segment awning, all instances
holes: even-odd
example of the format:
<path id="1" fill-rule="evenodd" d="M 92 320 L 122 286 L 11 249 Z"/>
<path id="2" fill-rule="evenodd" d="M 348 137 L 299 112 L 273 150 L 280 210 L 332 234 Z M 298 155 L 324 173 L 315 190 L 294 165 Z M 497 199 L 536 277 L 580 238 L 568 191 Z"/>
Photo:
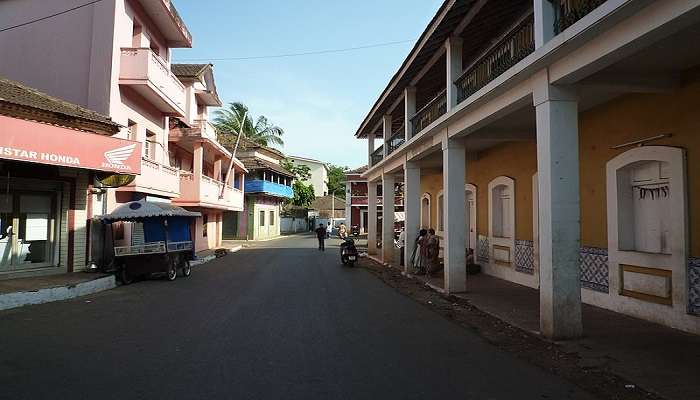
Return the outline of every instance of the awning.
<path id="1" fill-rule="evenodd" d="M 189 211 L 181 207 L 166 203 L 150 202 L 142 200 L 140 201 L 134 201 L 118 206 L 112 213 L 95 217 L 99 220 L 108 223 L 119 221 L 129 221 L 138 220 L 146 218 L 159 217 L 200 217 L 202 213 Z"/>
<path id="2" fill-rule="evenodd" d="M 138 142 L 71 129 L 48 124 L 0 115 L 0 159 L 5 159 L 52 165 L 126 174 L 140 174 L 141 162 L 141 147 Z"/>

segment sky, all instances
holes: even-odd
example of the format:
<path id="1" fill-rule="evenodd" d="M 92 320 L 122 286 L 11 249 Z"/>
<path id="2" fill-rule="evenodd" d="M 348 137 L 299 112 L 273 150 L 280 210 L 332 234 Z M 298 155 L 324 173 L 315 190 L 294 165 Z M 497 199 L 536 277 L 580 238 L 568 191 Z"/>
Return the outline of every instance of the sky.
<path id="1" fill-rule="evenodd" d="M 253 117 L 264 115 L 273 123 L 284 129 L 284 154 L 314 158 L 337 165 L 355 168 L 367 163 L 367 141 L 354 138 L 354 133 L 439 7 L 443 0 L 356 0 L 351 2 L 338 0 L 260 0 L 249 2 L 225 0 L 174 0 L 175 4 L 193 36 L 193 49 L 175 49 L 172 62 L 213 62 L 217 90 L 223 102 L 241 101 L 249 107 Z M 407 40 L 411 42 L 330 54 L 244 60 L 215 60 L 220 58 L 265 56 L 355 47 Z"/>

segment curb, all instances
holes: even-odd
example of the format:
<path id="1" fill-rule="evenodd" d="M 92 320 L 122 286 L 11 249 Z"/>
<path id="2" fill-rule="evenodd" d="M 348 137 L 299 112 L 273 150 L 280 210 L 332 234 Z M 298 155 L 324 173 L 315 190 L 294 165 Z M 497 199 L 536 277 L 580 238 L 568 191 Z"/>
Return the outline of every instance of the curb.
<path id="1" fill-rule="evenodd" d="M 192 267 L 201 265 L 211 261 L 217 258 L 216 255 L 211 255 L 203 257 L 197 259 L 190 262 L 190 266 Z M 239 251 L 243 248 L 243 245 L 237 245 L 230 248 L 226 249 L 230 255 L 230 253 L 235 253 Z"/>
<path id="2" fill-rule="evenodd" d="M 73 285 L 42 289 L 34 291 L 30 291 L 10 293 L 0 295 L 0 311 L 16 308 L 28 305 L 33 305 L 65 300 L 71 299 L 115 288 L 116 286 L 116 280 L 114 275 L 108 276 Z"/>

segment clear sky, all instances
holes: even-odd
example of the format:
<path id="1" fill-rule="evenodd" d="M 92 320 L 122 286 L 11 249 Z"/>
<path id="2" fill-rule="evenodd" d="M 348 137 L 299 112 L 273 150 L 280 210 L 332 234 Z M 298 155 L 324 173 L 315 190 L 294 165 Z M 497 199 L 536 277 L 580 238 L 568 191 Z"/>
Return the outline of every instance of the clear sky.
<path id="1" fill-rule="evenodd" d="M 261 0 L 253 1 L 209 0 L 205 1 L 175 0 L 175 4 L 193 35 L 193 48 L 174 50 L 174 62 L 190 62 L 184 60 L 273 55 L 353 47 L 412 39 L 409 43 L 330 54 L 248 60 L 213 61 L 218 92 L 224 102 L 241 101 L 248 105 L 254 118 L 261 114 L 285 130 L 283 151 L 287 154 L 313 158 L 353 168 L 366 164 L 366 141 L 353 138 L 357 128 L 441 4 L 443 0 L 356 0 L 351 2 L 336 0 Z"/>

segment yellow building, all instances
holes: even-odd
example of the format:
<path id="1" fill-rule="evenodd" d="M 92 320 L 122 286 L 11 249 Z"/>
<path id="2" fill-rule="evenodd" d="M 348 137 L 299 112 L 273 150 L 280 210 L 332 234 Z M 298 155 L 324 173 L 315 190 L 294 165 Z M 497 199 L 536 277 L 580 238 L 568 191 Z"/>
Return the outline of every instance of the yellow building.
<path id="1" fill-rule="evenodd" d="M 549 337 L 563 338 L 581 335 L 581 302 L 700 334 L 700 235 L 692 234 L 700 229 L 700 181 L 693 178 L 700 170 L 700 119 L 696 108 L 700 102 L 700 54 L 695 49 L 700 20 L 700 1 L 574 1 L 520 0 L 505 2 L 493 1 L 446 1 L 359 127 L 356 136 L 368 140 L 369 169 L 363 174 L 371 185 L 405 182 L 406 231 L 411 233 L 422 227 L 433 227 L 442 239 L 445 292 L 454 293 L 466 290 L 466 259 L 471 248 L 484 273 L 540 290 L 540 330 Z M 369 236 L 393 234 L 389 230 L 369 224 Z M 388 251 L 380 256 L 390 263 L 393 255 Z M 379 251 L 370 239 L 370 254 Z M 377 211 L 370 197 L 369 214 Z"/>

